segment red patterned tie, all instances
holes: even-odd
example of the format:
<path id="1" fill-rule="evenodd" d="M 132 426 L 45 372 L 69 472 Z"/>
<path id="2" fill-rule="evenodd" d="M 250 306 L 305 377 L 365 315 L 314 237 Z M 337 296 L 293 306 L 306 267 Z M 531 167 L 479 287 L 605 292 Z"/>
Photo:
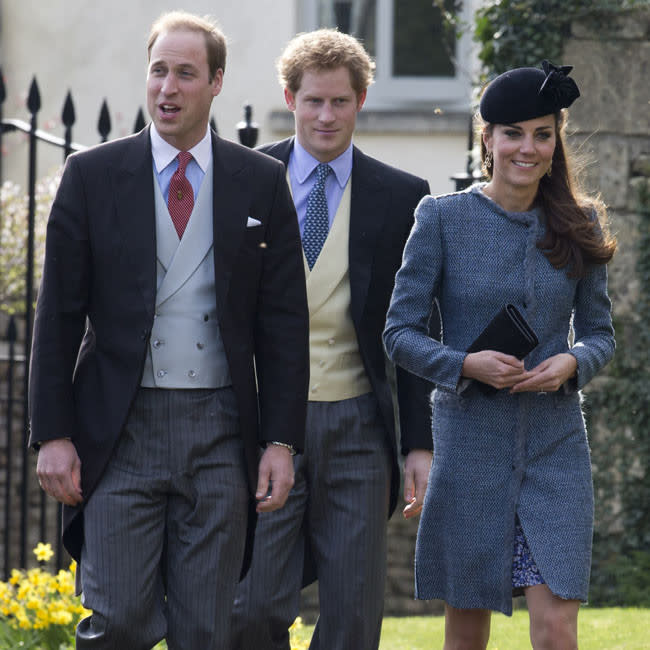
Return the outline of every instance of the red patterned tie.
<path id="1" fill-rule="evenodd" d="M 182 237 L 190 217 L 194 204 L 194 199 L 192 186 L 186 177 L 185 172 L 187 165 L 192 159 L 192 155 L 188 152 L 180 152 L 177 157 L 179 161 L 178 167 L 171 179 L 169 188 L 168 201 L 168 207 L 171 218 L 180 239 Z"/>

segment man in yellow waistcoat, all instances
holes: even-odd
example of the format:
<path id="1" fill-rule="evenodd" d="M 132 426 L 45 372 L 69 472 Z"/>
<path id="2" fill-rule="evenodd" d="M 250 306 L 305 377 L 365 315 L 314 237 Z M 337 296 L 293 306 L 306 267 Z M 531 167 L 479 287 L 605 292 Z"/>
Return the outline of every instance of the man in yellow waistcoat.
<path id="1" fill-rule="evenodd" d="M 379 646 L 386 570 L 386 522 L 396 505 L 400 479 L 396 421 L 381 337 L 393 285 L 418 201 L 429 192 L 428 182 L 366 156 L 351 143 L 355 124 L 373 77 L 374 64 L 357 39 L 329 28 L 297 36 L 289 43 L 277 64 L 287 106 L 295 115 L 295 136 L 260 149 L 285 163 L 302 236 L 310 320 L 310 380 L 305 452 L 295 458 L 295 484 L 284 510 L 260 515 L 251 570 L 240 586 L 234 603 L 231 650 L 289 650 L 289 627 L 298 614 L 300 587 L 318 578 L 320 616 L 310 647 L 326 650 L 373 650 Z M 421 507 L 432 458 L 428 383 L 397 368 L 396 379 L 402 452 L 405 456 L 405 516 L 417 515 Z"/>

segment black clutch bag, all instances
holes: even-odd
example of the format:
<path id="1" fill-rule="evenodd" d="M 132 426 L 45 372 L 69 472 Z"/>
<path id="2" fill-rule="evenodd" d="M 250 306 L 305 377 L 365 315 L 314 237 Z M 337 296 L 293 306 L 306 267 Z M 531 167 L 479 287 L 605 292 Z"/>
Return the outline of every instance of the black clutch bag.
<path id="1" fill-rule="evenodd" d="M 484 350 L 492 350 L 511 355 L 521 360 L 537 346 L 538 339 L 534 331 L 514 305 L 508 303 L 496 315 L 467 349 L 468 353 L 476 352 Z M 477 387 L 483 392 L 488 395 L 496 393 L 498 389 L 479 381 L 473 380 Z"/>

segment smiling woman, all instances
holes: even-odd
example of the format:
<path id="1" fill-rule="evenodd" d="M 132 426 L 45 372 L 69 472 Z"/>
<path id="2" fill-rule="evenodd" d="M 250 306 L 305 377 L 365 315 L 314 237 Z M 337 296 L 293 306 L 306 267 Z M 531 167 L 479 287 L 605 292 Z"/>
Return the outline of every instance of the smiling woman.
<path id="1" fill-rule="evenodd" d="M 423 199 L 415 212 L 416 222 L 406 246 L 387 318 L 384 339 L 389 357 L 403 368 L 436 384 L 433 396 L 433 432 L 435 453 L 416 544 L 416 597 L 445 600 L 445 644 L 454 647 L 462 638 L 468 647 L 485 648 L 489 639 L 491 610 L 512 614 L 512 596 L 526 595 L 533 647 L 577 647 L 578 604 L 587 599 L 593 525 L 593 499 L 589 451 L 578 392 L 613 357 L 614 345 L 606 266 L 617 246 L 598 215 L 599 204 L 576 192 L 563 141 L 564 110 L 580 95 L 569 74 L 571 67 L 557 67 L 544 60 L 542 68 L 517 68 L 492 80 L 481 98 L 482 156 L 489 182 L 477 184 L 463 192 Z M 467 353 L 469 346 L 506 304 L 515 305 L 538 336 L 538 345 L 524 358 L 490 349 Z M 443 341 L 432 340 L 425 329 L 434 303 L 438 303 L 442 323 Z M 496 390 L 486 395 L 476 383 L 490 384 Z"/>
<path id="2" fill-rule="evenodd" d="M 538 245 L 555 268 L 567 268 L 570 276 L 581 277 L 587 264 L 605 264 L 610 261 L 616 246 L 607 231 L 604 204 L 581 191 L 579 180 L 572 171 L 570 153 L 565 145 L 566 109 L 581 95 L 575 83 L 568 75 L 572 66 L 557 67 L 543 60 L 542 70 L 534 68 L 518 68 L 500 75 L 485 88 L 481 100 L 479 118 L 482 124 L 481 155 L 484 171 L 490 181 L 482 191 L 504 208 L 520 212 L 537 202 L 543 210 L 547 224 L 546 232 Z"/>
<path id="3" fill-rule="evenodd" d="M 551 170 L 552 159 L 556 143 L 556 119 L 554 115 L 548 115 L 510 125 L 488 125 L 483 132 L 483 139 L 486 149 L 491 155 L 492 178 L 490 185 L 485 187 L 484 192 L 509 211 L 525 211 L 532 203 L 535 197 L 540 179 Z"/>

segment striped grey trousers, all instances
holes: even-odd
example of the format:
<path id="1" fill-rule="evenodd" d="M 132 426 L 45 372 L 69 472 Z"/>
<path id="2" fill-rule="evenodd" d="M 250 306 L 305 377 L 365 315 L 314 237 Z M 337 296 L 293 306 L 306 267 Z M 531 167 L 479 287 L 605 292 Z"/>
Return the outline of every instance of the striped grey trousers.
<path id="1" fill-rule="evenodd" d="M 77 648 L 92 650 L 148 650 L 165 637 L 170 650 L 220 650 L 228 645 L 230 608 L 239 576 L 246 532 L 248 493 L 235 397 L 231 387 L 218 389 L 166 390 L 140 388 L 125 427 L 108 466 L 84 510 L 84 540 L 81 559 L 82 603 L 94 613 L 79 624 L 76 637 Z"/>
<path id="2" fill-rule="evenodd" d="M 289 650 L 289 627 L 298 614 L 306 544 L 310 546 L 318 574 L 320 617 L 310 645 L 311 650 L 374 650 L 378 647 L 382 620 L 386 569 L 386 536 L 391 468 L 386 436 L 376 400 L 372 393 L 355 398 L 334 402 L 308 402 L 305 453 L 294 458 L 295 483 L 286 505 L 278 511 L 261 514 L 258 519 L 251 570 L 238 588 L 234 606 L 230 650 Z"/>

